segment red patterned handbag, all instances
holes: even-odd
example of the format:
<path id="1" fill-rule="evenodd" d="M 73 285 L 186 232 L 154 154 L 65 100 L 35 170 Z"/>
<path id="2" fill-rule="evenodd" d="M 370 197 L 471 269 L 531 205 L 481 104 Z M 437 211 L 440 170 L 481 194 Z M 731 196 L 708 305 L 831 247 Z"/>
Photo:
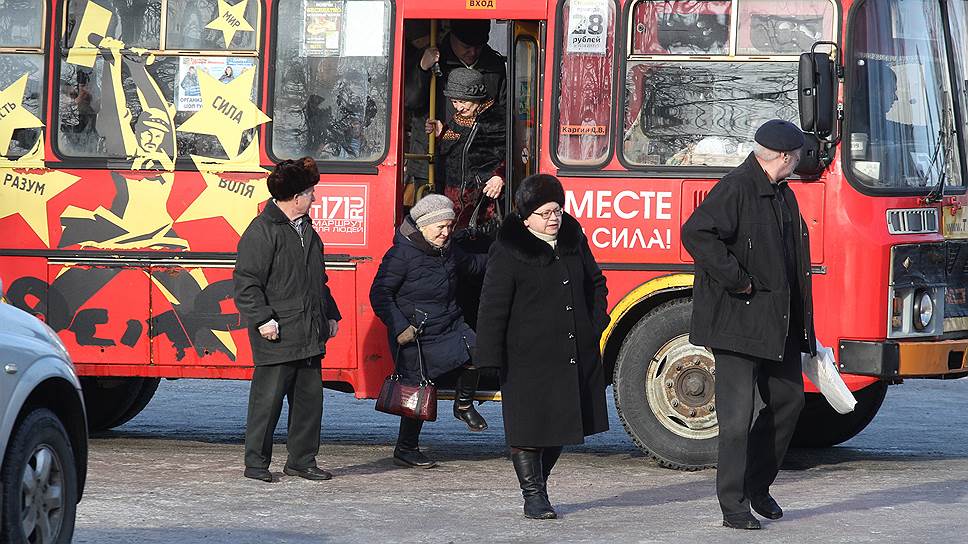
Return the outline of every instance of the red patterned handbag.
<path id="1" fill-rule="evenodd" d="M 416 384 L 404 384 L 401 375 L 396 368 L 394 373 L 387 377 L 382 387 L 375 407 L 377 411 L 425 421 L 435 421 L 437 417 L 437 386 L 426 377 L 419 334 L 416 339 L 420 377 L 420 382 Z M 396 359 L 399 361 L 399 346 Z"/>

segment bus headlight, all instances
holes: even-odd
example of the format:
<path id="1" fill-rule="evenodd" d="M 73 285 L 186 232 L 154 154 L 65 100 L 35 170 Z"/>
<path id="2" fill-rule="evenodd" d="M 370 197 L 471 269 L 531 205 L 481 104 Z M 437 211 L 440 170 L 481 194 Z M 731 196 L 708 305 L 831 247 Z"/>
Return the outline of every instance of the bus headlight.
<path id="1" fill-rule="evenodd" d="M 914 324 L 916 329 L 921 330 L 925 329 L 930 325 L 934 312 L 934 303 L 929 293 L 924 290 L 920 290 L 915 294 L 914 301 Z"/>

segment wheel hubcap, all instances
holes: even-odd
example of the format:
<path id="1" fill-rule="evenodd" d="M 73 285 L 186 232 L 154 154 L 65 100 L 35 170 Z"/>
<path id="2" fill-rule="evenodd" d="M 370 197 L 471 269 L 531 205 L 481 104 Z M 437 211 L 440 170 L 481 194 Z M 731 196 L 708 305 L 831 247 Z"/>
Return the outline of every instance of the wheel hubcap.
<path id="1" fill-rule="evenodd" d="M 715 410 L 715 365 L 713 356 L 708 350 L 690 344 L 687 335 L 681 335 L 667 342 L 658 352 L 648 366 L 646 381 L 646 392 L 649 404 L 658 421 L 666 428 L 677 435 L 692 439 L 705 439 L 715 437 L 718 432 L 718 421 Z"/>
<path id="2" fill-rule="evenodd" d="M 21 526 L 28 543 L 43 544 L 55 541 L 60 530 L 63 513 L 63 492 L 64 488 L 63 473 L 60 460 L 54 450 L 48 444 L 40 444 L 35 449 L 24 468 L 21 480 Z"/>

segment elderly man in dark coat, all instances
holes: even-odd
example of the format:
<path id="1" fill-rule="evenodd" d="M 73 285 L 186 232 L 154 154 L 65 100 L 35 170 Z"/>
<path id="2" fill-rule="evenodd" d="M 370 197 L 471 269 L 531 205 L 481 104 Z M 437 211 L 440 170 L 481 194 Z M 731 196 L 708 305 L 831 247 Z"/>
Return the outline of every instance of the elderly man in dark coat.
<path id="1" fill-rule="evenodd" d="M 720 180 L 682 228 L 683 244 L 697 262 L 690 339 L 691 343 L 712 349 L 716 363 L 716 404 L 719 424 L 717 492 L 727 528 L 760 529 L 760 522 L 750 513 L 750 508 L 768 519 L 780 519 L 783 511 L 769 493 L 793 434 L 804 400 L 800 352 L 815 354 L 808 230 L 799 212 L 796 196 L 785 181 L 797 166 L 804 140 L 801 130 L 787 121 L 770 120 L 755 132 L 756 147 L 744 163 Z M 756 392 L 765 404 L 753 421 Z"/>
<path id="2" fill-rule="evenodd" d="M 314 159 L 283 160 L 268 177 L 267 184 L 273 198 L 250 224 L 240 239 L 234 276 L 235 302 L 247 325 L 255 368 L 250 389 L 245 445 L 245 476 L 269 482 L 272 478 L 269 468 L 272 450 L 272 436 L 280 415 L 283 397 L 289 396 L 290 412 L 287 447 L 289 454 L 284 470 L 285 474 L 316 480 L 331 479 L 330 473 L 317 467 L 315 458 L 319 451 L 322 396 L 321 360 L 326 351 L 326 340 L 336 334 L 341 316 L 327 284 L 322 241 L 312 226 L 307 213 L 314 199 L 313 190 L 320 177 Z"/>
<path id="3" fill-rule="evenodd" d="M 488 424 L 472 405 L 480 375 L 472 358 L 477 336 L 465 322 L 457 302 L 458 275 L 483 275 L 486 255 L 470 255 L 449 242 L 454 216 L 453 205 L 446 196 L 433 194 L 425 197 L 416 203 L 395 234 L 393 245 L 384 256 L 370 289 L 370 301 L 375 313 L 387 327 L 391 350 L 394 354 L 396 369 L 409 384 L 419 381 L 418 349 L 422 349 L 428 378 L 433 379 L 450 372 L 457 372 L 454 416 L 462 421 L 473 431 L 484 431 Z M 431 468 L 437 465 L 419 450 L 419 436 L 423 421 L 402 417 L 393 461 L 400 466 Z M 413 342 L 418 332 L 421 336 L 420 348 Z"/>
<path id="4" fill-rule="evenodd" d="M 537 174 L 523 180 L 515 196 L 516 213 L 506 218 L 490 251 L 478 319 L 478 365 L 499 368 L 506 436 L 525 502 L 524 511 L 528 518 L 548 519 L 557 517 L 547 495 L 547 480 L 564 444 L 582 444 L 585 436 L 608 430 L 604 372 L 599 347 L 600 337 L 608 323 L 605 280 L 592 255 L 578 221 L 563 212 L 564 192 L 560 182 L 551 175 Z"/>

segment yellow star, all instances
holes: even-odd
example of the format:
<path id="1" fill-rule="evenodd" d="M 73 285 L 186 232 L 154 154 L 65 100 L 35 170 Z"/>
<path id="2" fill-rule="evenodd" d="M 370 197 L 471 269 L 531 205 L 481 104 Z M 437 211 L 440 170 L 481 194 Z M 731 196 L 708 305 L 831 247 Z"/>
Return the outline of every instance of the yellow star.
<path id="1" fill-rule="evenodd" d="M 245 181 L 235 181 L 223 179 L 217 174 L 201 172 L 206 187 L 178 219 L 179 222 L 221 217 L 240 235 L 259 212 L 258 207 L 270 197 L 264 178 Z"/>
<path id="2" fill-rule="evenodd" d="M 233 159 L 238 156 L 241 139 L 244 132 L 270 120 L 251 100 L 255 69 L 250 67 L 229 83 L 222 83 L 204 71 L 198 71 L 200 90 L 202 98 L 202 108 L 196 112 L 186 121 L 178 127 L 178 131 L 212 135 L 217 137 L 229 158 Z"/>
<path id="3" fill-rule="evenodd" d="M 250 32 L 254 30 L 246 20 L 244 14 L 248 0 L 243 0 L 234 5 L 229 5 L 227 1 L 223 0 L 218 0 L 218 17 L 206 25 L 205 29 L 220 30 L 223 34 L 223 38 L 225 43 L 225 47 L 229 48 L 236 32 Z"/>
<path id="4" fill-rule="evenodd" d="M 260 158 L 259 154 L 258 135 L 256 134 L 242 153 L 231 159 L 224 159 L 209 157 L 201 155 L 190 155 L 193 160 L 197 170 L 201 172 L 242 172 L 267 173 L 269 172 L 259 165 Z"/>
<path id="5" fill-rule="evenodd" d="M 20 215 L 46 246 L 50 248 L 47 202 L 69 187 L 80 178 L 60 171 L 48 170 L 40 174 L 27 173 L 23 170 L 0 169 L 0 219 L 16 214 Z"/>
<path id="6" fill-rule="evenodd" d="M 22 128 L 34 128 L 44 126 L 43 122 L 28 110 L 23 107 L 24 96 L 28 79 L 28 74 L 24 74 L 16 81 L 0 92 L 0 155 L 6 155 L 9 149 L 10 140 L 15 129 Z"/>

